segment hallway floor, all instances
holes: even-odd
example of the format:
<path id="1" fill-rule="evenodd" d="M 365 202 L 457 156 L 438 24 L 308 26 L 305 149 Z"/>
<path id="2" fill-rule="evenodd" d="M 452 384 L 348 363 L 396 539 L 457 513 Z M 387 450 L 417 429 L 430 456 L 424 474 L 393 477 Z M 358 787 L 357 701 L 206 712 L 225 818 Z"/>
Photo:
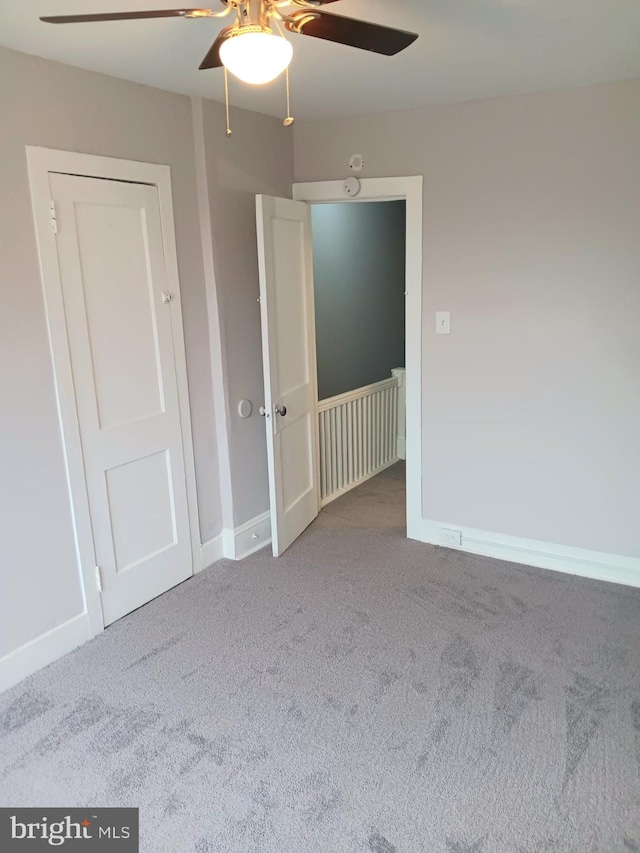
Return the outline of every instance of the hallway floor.
<path id="1" fill-rule="evenodd" d="M 399 464 L 328 506 L 297 542 L 277 561 L 265 550 L 240 563 L 222 561 L 113 625 L 103 634 L 0 697 L 0 806 L 139 806 L 143 852 L 244 853 L 625 853 L 640 849 L 640 591 L 428 546 L 404 538 L 404 470 Z"/>

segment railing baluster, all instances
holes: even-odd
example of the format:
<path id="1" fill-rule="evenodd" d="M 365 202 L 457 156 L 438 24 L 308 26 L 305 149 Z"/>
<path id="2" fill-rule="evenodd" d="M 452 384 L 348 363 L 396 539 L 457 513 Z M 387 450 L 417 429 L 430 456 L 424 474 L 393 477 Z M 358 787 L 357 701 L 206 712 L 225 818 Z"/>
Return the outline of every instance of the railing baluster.
<path id="1" fill-rule="evenodd" d="M 358 399 L 356 402 L 357 408 L 357 432 L 358 442 L 357 465 L 357 471 L 356 480 L 359 480 L 362 475 L 364 469 L 363 462 L 363 411 L 362 399 Z"/>
<path id="2" fill-rule="evenodd" d="M 397 458 L 399 387 L 399 379 L 393 378 L 318 402 L 320 460 L 320 491 L 323 504 L 354 487 Z"/>

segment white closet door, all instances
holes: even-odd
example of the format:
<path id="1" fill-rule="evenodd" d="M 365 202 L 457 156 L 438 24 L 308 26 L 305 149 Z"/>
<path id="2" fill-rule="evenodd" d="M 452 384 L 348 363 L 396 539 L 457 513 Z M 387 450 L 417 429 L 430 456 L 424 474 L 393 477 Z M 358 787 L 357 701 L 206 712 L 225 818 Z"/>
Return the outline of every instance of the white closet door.
<path id="1" fill-rule="evenodd" d="M 57 249 L 95 552 L 103 586 L 102 599 L 105 625 L 117 619 L 187 578 L 193 571 L 171 313 L 157 190 L 154 186 L 51 173 L 50 185 L 57 216 Z"/>
<path id="2" fill-rule="evenodd" d="M 260 195 L 257 199 L 257 221 L 267 443 L 273 550 L 274 557 L 280 555 L 318 515 L 320 504 L 316 357 L 310 210 L 306 203 Z"/>

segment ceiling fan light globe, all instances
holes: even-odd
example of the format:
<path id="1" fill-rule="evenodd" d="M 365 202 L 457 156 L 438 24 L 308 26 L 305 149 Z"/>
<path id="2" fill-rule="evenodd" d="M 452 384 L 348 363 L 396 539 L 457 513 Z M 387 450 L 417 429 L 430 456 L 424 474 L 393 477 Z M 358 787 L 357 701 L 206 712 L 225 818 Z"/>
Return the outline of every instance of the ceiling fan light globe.
<path id="1" fill-rule="evenodd" d="M 231 36 L 224 41 L 220 48 L 220 59 L 229 72 L 243 81 L 251 84 L 258 85 L 270 82 L 280 75 L 291 62 L 293 51 L 291 44 L 283 37 L 266 32 L 250 32 Z"/>

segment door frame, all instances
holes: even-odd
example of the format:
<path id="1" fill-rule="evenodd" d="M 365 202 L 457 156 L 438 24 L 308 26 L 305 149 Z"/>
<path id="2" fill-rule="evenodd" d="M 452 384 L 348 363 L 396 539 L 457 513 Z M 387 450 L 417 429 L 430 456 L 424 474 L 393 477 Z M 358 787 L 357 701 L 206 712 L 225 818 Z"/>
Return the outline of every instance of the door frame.
<path id="1" fill-rule="evenodd" d="M 353 203 L 404 200 L 406 204 L 406 274 L 405 326 L 406 382 L 406 502 L 407 538 L 418 539 L 422 524 L 422 272 L 423 237 L 423 176 L 406 176 L 402 177 L 364 178 L 360 180 L 360 189 L 356 197 L 346 197 L 343 180 L 293 183 L 293 199 L 312 203 Z"/>
<path id="2" fill-rule="evenodd" d="M 50 206 L 49 173 L 57 173 L 156 186 L 158 192 L 164 253 L 167 269 L 167 282 L 173 295 L 171 320 L 185 471 L 193 574 L 201 570 L 199 521 L 184 339 L 173 209 L 170 167 L 166 166 L 26 145 L 26 155 L 37 246 L 54 377 L 54 382 L 79 574 L 91 638 L 104 630 L 104 620 L 96 573 L 96 563 L 77 409 L 56 243 Z"/>

